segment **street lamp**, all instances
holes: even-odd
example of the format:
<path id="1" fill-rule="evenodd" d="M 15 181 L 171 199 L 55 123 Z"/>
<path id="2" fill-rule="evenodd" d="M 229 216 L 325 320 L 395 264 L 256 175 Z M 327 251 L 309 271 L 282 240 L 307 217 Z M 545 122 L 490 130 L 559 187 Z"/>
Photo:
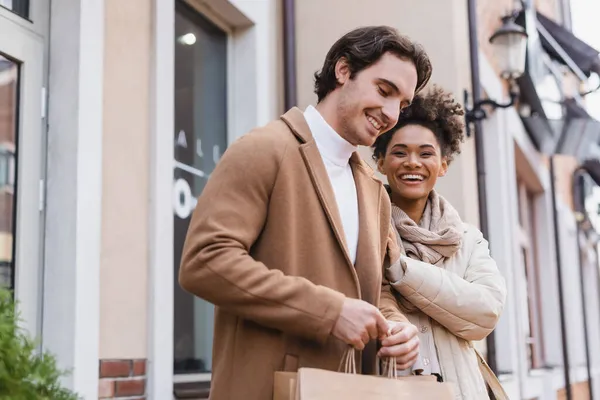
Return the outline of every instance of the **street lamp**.
<path id="1" fill-rule="evenodd" d="M 500 64 L 501 78 L 514 80 L 522 76 L 525 70 L 526 58 L 527 34 L 523 28 L 515 23 L 513 16 L 506 16 L 502 18 L 503 23 L 501 27 L 488 39 L 494 48 L 494 52 L 498 55 L 498 60 Z"/>
<path id="2" fill-rule="evenodd" d="M 525 71 L 527 43 L 528 36 L 525 30 L 520 26 L 515 23 L 514 15 L 502 16 L 502 26 L 492 34 L 489 40 L 497 57 L 496 59 L 499 64 L 500 70 L 500 76 L 504 79 L 509 81 L 510 89 L 510 102 L 506 104 L 500 104 L 493 100 L 487 99 L 476 102 L 471 109 L 467 109 L 465 114 L 466 122 L 467 136 L 470 136 L 469 128 L 469 124 L 473 122 L 485 119 L 487 115 L 486 111 L 481 107 L 486 106 L 490 106 L 494 109 L 499 108 L 507 108 L 513 106 L 516 100 L 518 95 L 516 91 L 516 79 L 523 75 Z M 468 94 L 465 90 L 465 109 L 468 99 Z"/>

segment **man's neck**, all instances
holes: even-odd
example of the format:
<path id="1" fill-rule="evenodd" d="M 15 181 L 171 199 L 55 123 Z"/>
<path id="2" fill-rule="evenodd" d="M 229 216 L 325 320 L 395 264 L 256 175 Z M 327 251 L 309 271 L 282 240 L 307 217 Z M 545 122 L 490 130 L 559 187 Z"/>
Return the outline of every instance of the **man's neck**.
<path id="1" fill-rule="evenodd" d="M 340 129 L 337 119 L 337 110 L 332 106 L 332 102 L 326 101 L 329 99 L 324 99 L 315 106 L 315 107 L 320 114 L 330 127 L 340 136 L 346 140 L 346 139 Z"/>

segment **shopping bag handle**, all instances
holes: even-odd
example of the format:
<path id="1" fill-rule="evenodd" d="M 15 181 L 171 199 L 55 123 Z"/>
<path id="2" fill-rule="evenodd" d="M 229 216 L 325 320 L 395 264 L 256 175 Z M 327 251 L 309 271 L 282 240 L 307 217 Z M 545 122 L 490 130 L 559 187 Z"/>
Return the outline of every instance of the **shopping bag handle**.
<path id="1" fill-rule="evenodd" d="M 355 355 L 355 350 L 353 347 L 349 347 L 344 353 L 341 360 L 340 364 L 338 368 L 338 372 L 343 372 L 349 374 L 357 374 L 356 362 Z M 384 370 L 384 374 L 382 376 L 386 377 L 390 379 L 398 379 L 397 370 L 397 366 L 396 357 L 389 357 L 386 362 L 382 364 L 388 367 Z M 378 356 L 377 358 L 378 362 L 380 359 Z"/>
<path id="2" fill-rule="evenodd" d="M 397 364 L 396 357 L 387 357 L 387 362 L 383 361 L 384 370 L 382 376 L 384 376 L 390 379 L 397 379 L 398 377 Z"/>
<path id="3" fill-rule="evenodd" d="M 349 347 L 344 353 L 341 360 L 338 368 L 338 372 L 343 372 L 349 374 L 356 374 L 357 372 L 355 354 L 355 350 L 353 347 Z M 343 366 L 343 371 L 342 369 Z"/>

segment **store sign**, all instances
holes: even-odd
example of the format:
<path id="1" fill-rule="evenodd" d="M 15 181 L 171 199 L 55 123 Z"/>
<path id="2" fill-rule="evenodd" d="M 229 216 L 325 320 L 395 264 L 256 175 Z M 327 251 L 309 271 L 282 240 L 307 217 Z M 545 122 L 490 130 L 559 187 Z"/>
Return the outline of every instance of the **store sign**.
<path id="1" fill-rule="evenodd" d="M 197 204 L 197 198 L 192 195 L 191 189 L 189 183 L 185 180 L 180 178 L 175 180 L 173 190 L 173 197 L 174 212 L 176 216 L 182 219 L 187 219 L 195 208 Z"/>
<path id="2" fill-rule="evenodd" d="M 176 171 L 173 186 L 173 204 L 174 214 L 181 219 L 188 219 L 197 205 L 197 199 L 207 180 L 209 175 L 195 166 L 185 162 L 175 160 L 174 166 Z M 189 155 L 190 152 L 195 153 L 195 158 L 199 160 L 203 159 L 204 155 L 202 148 L 202 143 L 200 139 L 196 139 L 194 149 L 189 149 L 188 144 L 188 139 L 185 131 L 180 130 L 175 139 L 175 146 L 181 148 L 177 153 L 181 154 L 182 150 Z M 218 145 L 214 145 L 212 151 L 212 165 L 216 166 L 221 156 L 221 151 Z M 181 157 L 187 159 L 191 157 Z"/>

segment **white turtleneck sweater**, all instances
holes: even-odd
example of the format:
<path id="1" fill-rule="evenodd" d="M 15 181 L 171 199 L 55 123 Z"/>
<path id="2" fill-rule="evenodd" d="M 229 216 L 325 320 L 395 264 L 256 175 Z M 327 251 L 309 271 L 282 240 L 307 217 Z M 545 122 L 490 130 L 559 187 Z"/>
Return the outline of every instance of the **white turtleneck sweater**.
<path id="1" fill-rule="evenodd" d="M 342 223 L 350 258 L 353 264 L 355 263 L 358 242 L 359 226 L 358 203 L 356 186 L 349 162 L 351 155 L 358 149 L 343 138 L 328 124 L 315 107 L 309 105 L 303 114 L 314 138 L 326 168 L 335 196 Z"/>

